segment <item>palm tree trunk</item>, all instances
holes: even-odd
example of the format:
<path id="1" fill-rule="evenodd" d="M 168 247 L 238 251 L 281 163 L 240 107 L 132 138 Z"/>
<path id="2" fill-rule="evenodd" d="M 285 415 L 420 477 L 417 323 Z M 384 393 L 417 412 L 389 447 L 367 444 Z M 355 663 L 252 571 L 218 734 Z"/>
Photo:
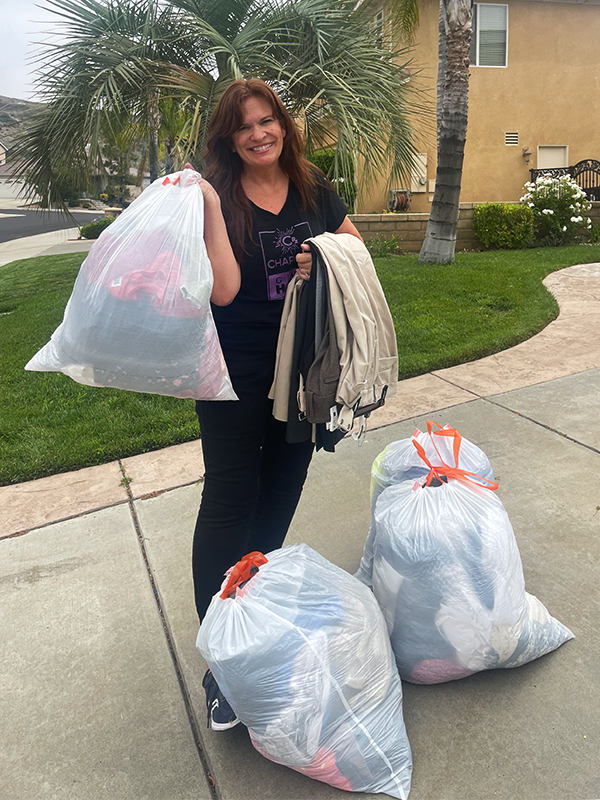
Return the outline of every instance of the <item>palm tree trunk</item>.
<path id="1" fill-rule="evenodd" d="M 438 144 L 436 182 L 432 208 L 423 245 L 419 257 L 419 263 L 430 264 L 445 264 L 454 262 L 463 161 L 467 130 L 468 110 L 469 54 L 472 29 L 472 15 L 471 0 L 440 0 L 440 28 L 438 86 Z"/>
<path id="2" fill-rule="evenodd" d="M 148 102 L 148 117 L 149 139 L 149 165 L 150 181 L 152 182 L 158 178 L 159 167 L 158 156 L 158 133 L 161 123 L 161 115 L 159 110 L 157 96 L 152 96 Z"/>
<path id="3" fill-rule="evenodd" d="M 173 155 L 174 143 L 172 139 L 169 138 L 164 141 L 165 151 L 165 170 L 167 174 L 171 174 L 174 170 L 174 160 Z"/>
<path id="4" fill-rule="evenodd" d="M 438 70 L 436 90 L 437 104 L 436 108 L 437 120 L 437 142 L 439 143 L 441 135 L 441 128 L 444 92 L 446 61 L 446 49 L 445 18 L 446 12 L 443 0 L 440 0 L 439 6 L 438 37 Z"/>
<path id="5" fill-rule="evenodd" d="M 149 167 L 150 181 L 151 183 L 158 178 L 159 167 L 158 158 L 158 137 L 156 131 L 151 131 L 149 135 Z"/>

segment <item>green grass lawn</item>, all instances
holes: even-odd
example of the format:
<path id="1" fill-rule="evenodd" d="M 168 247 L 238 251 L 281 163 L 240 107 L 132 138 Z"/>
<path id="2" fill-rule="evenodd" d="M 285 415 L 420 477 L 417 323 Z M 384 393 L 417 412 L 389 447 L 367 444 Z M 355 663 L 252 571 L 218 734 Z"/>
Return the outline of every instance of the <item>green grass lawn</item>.
<path id="1" fill-rule="evenodd" d="M 84 253 L 41 257 L 20 261 L 0 269 L 0 486 L 102 463 L 194 439 L 199 435 L 193 401 L 83 386 L 58 373 L 25 372 L 23 366 L 48 339 L 60 322 Z M 401 379 L 467 361 L 502 350 L 532 336 L 558 315 L 557 304 L 540 282 L 550 272 L 573 264 L 600 261 L 600 245 L 590 246 L 458 254 L 454 266 L 418 266 L 416 255 L 375 260 L 394 319 L 399 345 Z"/>
<path id="2" fill-rule="evenodd" d="M 25 372 L 23 367 L 39 348 L 44 345 L 60 322 L 84 253 L 41 257 L 14 262 L 0 269 L 0 449 L 0 485 L 23 481 L 101 463 L 197 438 L 199 433 L 193 401 L 160 396 L 84 386 L 59 373 Z"/>
<path id="3" fill-rule="evenodd" d="M 419 266 L 416 256 L 394 257 L 376 260 L 377 270 L 393 316 L 398 342 L 400 379 L 477 359 L 503 350 L 529 338 L 541 330 L 558 315 L 558 306 L 553 296 L 543 287 L 542 280 L 547 274 L 571 265 L 600 261 L 600 245 L 579 246 L 457 254 L 455 264 L 444 266 Z"/>

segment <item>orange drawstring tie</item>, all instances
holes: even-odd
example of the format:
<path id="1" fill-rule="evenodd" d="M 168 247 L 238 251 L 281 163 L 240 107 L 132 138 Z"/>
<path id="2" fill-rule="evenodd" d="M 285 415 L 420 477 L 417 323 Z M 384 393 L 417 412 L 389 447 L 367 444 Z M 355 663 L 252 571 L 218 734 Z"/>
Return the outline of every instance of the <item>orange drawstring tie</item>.
<path id="1" fill-rule="evenodd" d="M 253 551 L 245 556 L 233 566 L 230 572 L 228 581 L 223 591 L 220 595 L 221 599 L 226 599 L 234 595 L 238 587 L 245 583 L 258 572 L 259 567 L 267 563 L 268 559 L 261 553 L 257 551 Z"/>
<path id="2" fill-rule="evenodd" d="M 449 437 L 453 438 L 453 454 L 455 463 L 454 466 L 458 468 L 458 458 L 462 440 L 460 433 L 456 429 L 449 427 L 443 427 L 432 420 L 428 420 L 427 425 L 427 432 L 436 451 L 441 461 L 445 463 L 438 450 L 433 436 L 438 436 Z M 440 430 L 432 430 L 435 425 Z"/>
<path id="3" fill-rule="evenodd" d="M 430 471 L 426 479 L 425 486 L 430 486 L 434 478 L 443 483 L 443 478 L 451 478 L 463 481 L 469 483 L 473 483 L 481 487 L 494 491 L 498 489 L 499 484 L 475 473 L 461 469 L 456 466 L 452 467 L 446 464 L 434 444 L 438 456 L 442 462 L 442 466 L 437 467 L 432 465 L 428 459 L 422 445 L 415 440 L 412 441 L 420 457 L 429 468 Z M 453 450 L 455 462 L 457 466 L 461 440 L 460 434 L 454 429 L 450 428 L 442 429 L 433 432 L 434 435 L 450 436 L 454 436 L 454 446 Z M 432 427 L 437 424 L 430 420 L 428 422 L 428 433 L 432 436 Z"/>

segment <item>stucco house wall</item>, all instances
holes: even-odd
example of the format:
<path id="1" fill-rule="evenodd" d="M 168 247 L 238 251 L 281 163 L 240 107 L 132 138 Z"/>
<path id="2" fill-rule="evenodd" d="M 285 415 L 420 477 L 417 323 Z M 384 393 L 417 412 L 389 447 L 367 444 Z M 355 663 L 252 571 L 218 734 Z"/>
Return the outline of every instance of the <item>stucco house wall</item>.
<path id="1" fill-rule="evenodd" d="M 503 67 L 471 67 L 469 97 L 469 122 L 460 202 L 517 201 L 522 194 L 523 185 L 529 178 L 529 169 L 538 167 L 539 146 L 567 145 L 567 166 L 589 157 L 600 160 L 600 128 L 596 106 L 600 90 L 600 61 L 597 54 L 600 37 L 600 0 L 506 0 L 495 4 L 508 6 L 508 26 L 507 65 Z M 428 120 L 415 118 L 418 150 L 427 157 L 424 191 L 413 192 L 412 212 L 430 212 L 436 165 L 435 127 L 435 92 L 437 73 L 438 0 L 421 0 L 420 24 L 415 41 L 412 69 L 414 85 L 425 92 L 424 99 L 430 113 Z M 363 212 L 382 211 L 387 197 L 387 180 L 383 180 L 360 198 L 359 210 Z M 518 134 L 517 144 L 505 144 L 506 133 Z M 528 162 L 522 154 L 525 147 L 531 152 Z"/>

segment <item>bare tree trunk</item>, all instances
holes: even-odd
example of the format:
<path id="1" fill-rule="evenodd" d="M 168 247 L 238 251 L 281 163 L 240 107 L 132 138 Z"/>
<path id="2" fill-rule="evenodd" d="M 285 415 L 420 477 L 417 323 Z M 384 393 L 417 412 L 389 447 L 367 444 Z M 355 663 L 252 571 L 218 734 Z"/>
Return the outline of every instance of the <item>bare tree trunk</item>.
<path id="1" fill-rule="evenodd" d="M 419 264 L 445 264 L 454 262 L 462 171 L 467 130 L 468 110 L 469 56 L 472 28 L 472 11 L 471 0 L 440 0 L 440 28 L 438 86 L 438 147 L 435 191 L 424 242 L 419 255 Z"/>

